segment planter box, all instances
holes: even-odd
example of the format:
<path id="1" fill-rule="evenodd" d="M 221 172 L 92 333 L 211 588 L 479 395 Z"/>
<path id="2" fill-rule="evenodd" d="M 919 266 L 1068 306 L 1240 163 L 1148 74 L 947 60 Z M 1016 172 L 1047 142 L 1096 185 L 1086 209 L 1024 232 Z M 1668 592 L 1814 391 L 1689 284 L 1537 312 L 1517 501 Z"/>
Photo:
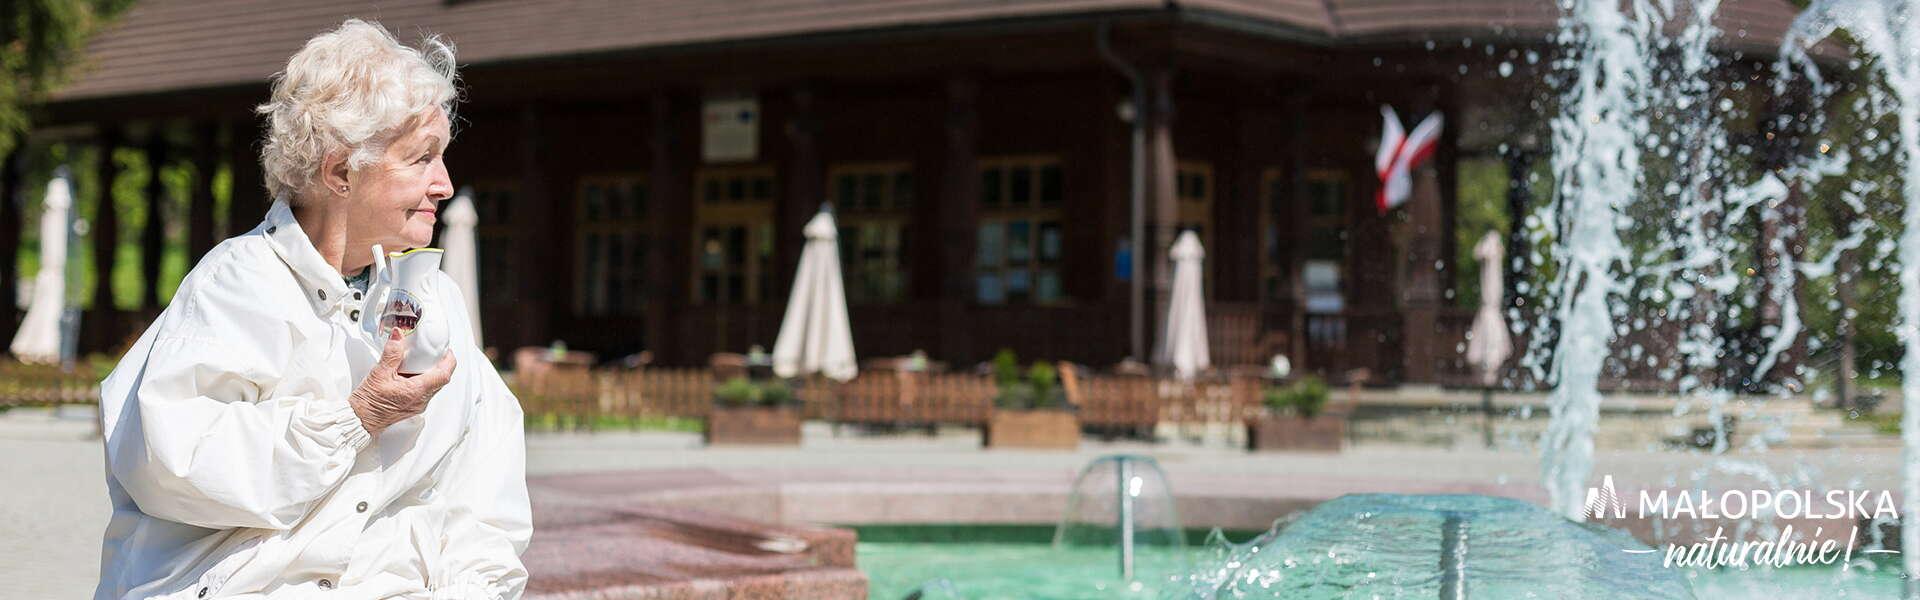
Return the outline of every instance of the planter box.
<path id="1" fill-rule="evenodd" d="M 1322 414 L 1309 419 L 1292 416 L 1272 416 L 1247 420 L 1249 449 L 1255 451 L 1310 451 L 1337 452 L 1343 449 L 1348 429 L 1348 420 L 1344 414 Z"/>
<path id="2" fill-rule="evenodd" d="M 801 438 L 801 413 L 794 408 L 735 408 L 715 407 L 706 420 L 704 438 L 707 445 L 799 445 Z"/>
<path id="3" fill-rule="evenodd" d="M 1077 449 L 1080 442 L 1080 429 L 1078 417 L 1073 412 L 1061 410 L 996 410 L 992 414 L 985 430 L 986 447 L 993 448 Z"/>

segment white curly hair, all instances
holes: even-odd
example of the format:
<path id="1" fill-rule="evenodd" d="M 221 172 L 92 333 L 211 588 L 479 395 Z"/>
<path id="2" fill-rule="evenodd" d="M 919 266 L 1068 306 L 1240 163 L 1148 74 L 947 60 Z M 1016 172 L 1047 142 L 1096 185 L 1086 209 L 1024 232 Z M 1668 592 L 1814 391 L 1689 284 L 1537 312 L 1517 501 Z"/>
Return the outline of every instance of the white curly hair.
<path id="1" fill-rule="evenodd" d="M 426 35 L 417 48 L 404 46 L 380 24 L 350 18 L 333 30 L 312 37 L 273 78 L 270 100 L 255 109 L 269 121 L 260 156 L 268 193 L 274 198 L 297 203 L 329 156 L 344 152 L 350 169 L 359 170 L 377 161 L 393 139 L 405 132 L 405 126 L 440 109 L 451 122 L 458 93 L 454 46 L 436 36 Z"/>

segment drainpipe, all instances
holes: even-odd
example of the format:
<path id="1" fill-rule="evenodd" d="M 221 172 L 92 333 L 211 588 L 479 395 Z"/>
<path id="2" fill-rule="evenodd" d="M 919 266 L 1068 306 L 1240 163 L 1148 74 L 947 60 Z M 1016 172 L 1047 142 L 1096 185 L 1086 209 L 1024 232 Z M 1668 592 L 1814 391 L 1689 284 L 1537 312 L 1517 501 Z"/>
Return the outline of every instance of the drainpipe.
<path id="1" fill-rule="evenodd" d="M 1133 88 L 1132 97 L 1131 134 L 1129 270 L 1130 294 L 1129 298 L 1130 354 L 1133 359 L 1145 363 L 1150 361 L 1144 350 L 1145 294 L 1142 263 L 1147 257 L 1142 251 L 1145 226 L 1145 172 L 1146 116 L 1148 109 L 1146 83 L 1137 68 L 1121 59 L 1113 52 L 1110 41 L 1111 24 L 1103 21 L 1098 28 L 1096 38 L 1098 53 L 1131 81 Z"/>

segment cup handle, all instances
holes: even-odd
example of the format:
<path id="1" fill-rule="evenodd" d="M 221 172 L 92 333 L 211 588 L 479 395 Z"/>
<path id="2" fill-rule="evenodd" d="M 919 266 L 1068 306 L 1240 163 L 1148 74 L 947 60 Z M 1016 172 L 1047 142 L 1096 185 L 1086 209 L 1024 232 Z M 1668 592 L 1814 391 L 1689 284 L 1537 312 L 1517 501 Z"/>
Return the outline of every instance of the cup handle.
<path id="1" fill-rule="evenodd" d="M 373 270 L 370 274 L 370 281 L 377 281 L 384 270 L 390 269 L 390 264 L 387 263 L 387 257 L 382 244 L 374 244 L 371 248 L 373 258 L 373 262 L 371 266 Z"/>

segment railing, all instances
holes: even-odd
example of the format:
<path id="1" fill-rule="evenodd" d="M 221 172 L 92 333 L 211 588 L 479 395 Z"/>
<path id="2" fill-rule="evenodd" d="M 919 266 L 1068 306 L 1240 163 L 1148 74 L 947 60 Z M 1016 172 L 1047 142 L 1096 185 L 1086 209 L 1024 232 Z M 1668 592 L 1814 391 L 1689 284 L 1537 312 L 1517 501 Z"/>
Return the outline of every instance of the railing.
<path id="1" fill-rule="evenodd" d="M 555 423 L 560 427 L 591 429 L 596 423 L 656 419 L 703 419 L 712 411 L 715 380 L 708 370 L 647 368 L 638 370 L 553 371 L 514 384 L 524 410 L 531 419 Z M 883 370 L 864 372 L 848 383 L 808 379 L 795 390 L 806 418 L 861 425 L 914 426 L 941 424 L 981 426 L 991 419 L 998 387 L 990 377 L 972 374 L 933 374 Z M 1252 377 L 1221 377 L 1185 382 L 1139 376 L 1079 375 L 1070 397 L 1084 425 L 1100 428 L 1146 428 L 1162 423 L 1228 423 L 1242 421 L 1260 411 L 1260 381 Z"/>
<path id="2" fill-rule="evenodd" d="M 1076 385 L 1071 387 L 1082 425 L 1106 428 L 1138 428 L 1164 424 L 1239 423 L 1261 411 L 1260 380 L 1244 376 L 1204 379 L 1187 382 L 1138 376 L 1096 376 L 1079 376 Z"/>
<path id="3" fill-rule="evenodd" d="M 1344 381 L 1347 373 L 1357 369 L 1367 369 L 1371 383 L 1397 383 L 1402 380 L 1405 348 L 1401 313 L 1391 310 L 1352 310 L 1336 313 L 1307 313 L 1304 318 L 1307 369 L 1324 374 L 1335 381 Z"/>
<path id="4" fill-rule="evenodd" d="M 809 383 L 803 396 L 811 414 L 839 423 L 886 425 L 913 425 L 946 424 L 981 425 L 989 419 L 997 387 L 989 378 L 962 374 L 934 374 L 897 371 L 869 371 L 844 384 L 818 381 Z"/>

